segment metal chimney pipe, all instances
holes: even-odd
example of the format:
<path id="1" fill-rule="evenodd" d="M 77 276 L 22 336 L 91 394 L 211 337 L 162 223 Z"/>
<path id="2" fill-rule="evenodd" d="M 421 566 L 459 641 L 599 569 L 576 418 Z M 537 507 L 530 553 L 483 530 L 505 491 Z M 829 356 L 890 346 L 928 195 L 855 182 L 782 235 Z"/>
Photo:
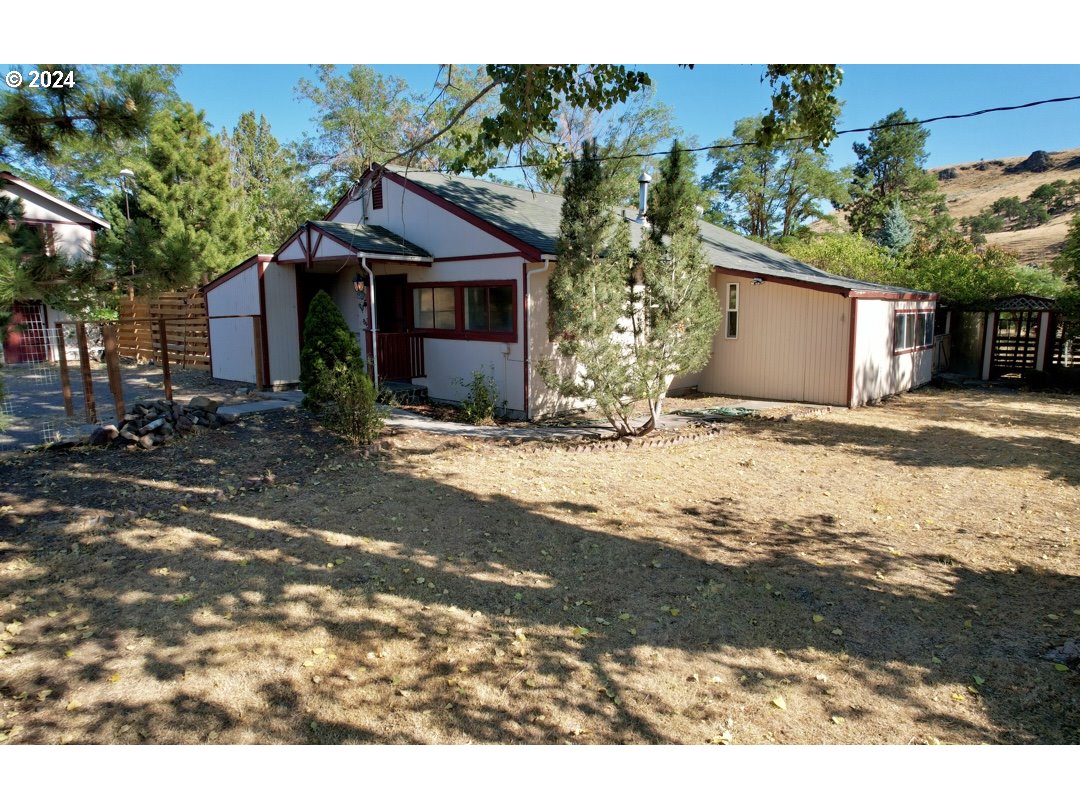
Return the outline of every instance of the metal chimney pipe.
<path id="1" fill-rule="evenodd" d="M 648 186 L 652 179 L 647 172 L 643 171 L 639 178 L 639 214 L 637 220 L 638 223 L 643 225 L 648 224 L 647 215 L 648 193 Z"/>

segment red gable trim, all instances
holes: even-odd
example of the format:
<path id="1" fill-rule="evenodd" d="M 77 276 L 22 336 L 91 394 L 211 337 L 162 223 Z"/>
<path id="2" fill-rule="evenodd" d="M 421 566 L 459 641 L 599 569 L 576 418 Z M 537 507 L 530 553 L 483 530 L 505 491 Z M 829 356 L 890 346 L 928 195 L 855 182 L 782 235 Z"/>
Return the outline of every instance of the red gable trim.
<path id="1" fill-rule="evenodd" d="M 384 167 L 374 164 L 372 168 L 361 178 L 361 182 L 374 173 L 379 172 L 381 176 L 394 182 L 407 190 L 447 211 L 499 240 L 519 249 L 524 257 L 532 261 L 540 261 L 541 252 L 535 247 L 514 236 L 489 222 L 455 204 Z"/>

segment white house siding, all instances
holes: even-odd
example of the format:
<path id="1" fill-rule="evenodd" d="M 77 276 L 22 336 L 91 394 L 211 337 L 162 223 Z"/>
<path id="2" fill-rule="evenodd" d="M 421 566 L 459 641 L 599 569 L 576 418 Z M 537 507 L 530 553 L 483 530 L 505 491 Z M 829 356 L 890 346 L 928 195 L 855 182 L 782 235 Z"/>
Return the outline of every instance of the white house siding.
<path id="1" fill-rule="evenodd" d="M 383 206 L 379 210 L 371 207 L 370 193 L 365 195 L 366 199 L 350 202 L 331 218 L 338 222 L 382 226 L 426 250 L 435 257 L 467 256 L 509 252 L 517 249 L 440 206 L 413 193 L 405 195 L 403 187 L 393 180 L 383 178 Z M 367 219 L 363 218 L 365 203 L 367 207 Z"/>
<path id="2" fill-rule="evenodd" d="M 737 338 L 727 338 L 724 323 L 714 338 L 712 358 L 700 376 L 699 390 L 712 394 L 825 404 L 846 405 L 850 331 L 850 302 L 842 295 L 768 280 L 755 286 L 749 278 L 727 275 L 721 272 L 713 275 L 713 283 L 723 307 L 728 283 L 739 283 L 739 320 Z"/>
<path id="3" fill-rule="evenodd" d="M 53 224 L 53 239 L 57 251 L 75 259 L 91 258 L 93 249 L 93 229 L 87 225 L 71 222 L 72 212 L 28 190 L 9 184 L 2 193 L 7 196 L 13 196 L 22 200 L 24 219 L 31 222 L 44 222 Z"/>
<path id="4" fill-rule="evenodd" d="M 432 267 L 370 262 L 375 277 L 383 275 L 406 275 L 408 284 L 439 282 L 494 281 L 513 281 L 515 290 L 517 339 L 509 335 L 507 341 L 448 339 L 424 336 L 426 377 L 413 381 L 427 386 L 429 397 L 436 400 L 461 401 L 468 393 L 460 382 L 468 383 L 475 371 L 482 371 L 494 378 L 498 391 L 498 402 L 517 415 L 524 414 L 524 346 L 525 334 L 523 301 L 521 288 L 522 260 L 518 257 L 503 257 L 491 259 L 476 258 L 465 261 L 435 262 Z M 359 313 L 351 286 L 356 267 L 342 271 L 342 277 L 347 276 L 353 309 Z"/>
<path id="5" fill-rule="evenodd" d="M 265 313 L 269 362 L 270 382 L 271 386 L 284 386 L 298 382 L 300 373 L 299 358 L 299 335 L 295 270 L 290 266 L 269 262 L 264 271 Z"/>
<path id="6" fill-rule="evenodd" d="M 932 349 L 928 348 L 899 354 L 893 354 L 893 333 L 894 315 L 898 309 L 934 312 L 934 301 L 903 301 L 854 299 L 858 309 L 856 321 L 856 347 L 854 371 L 854 396 L 851 404 L 855 406 L 878 400 L 882 397 L 916 388 L 929 383 L 932 373 Z"/>
<path id="7" fill-rule="evenodd" d="M 254 330 L 251 317 L 228 317 L 260 315 L 258 280 L 258 263 L 254 262 L 248 267 L 206 293 L 211 349 L 212 377 L 250 383 L 256 383 Z"/>

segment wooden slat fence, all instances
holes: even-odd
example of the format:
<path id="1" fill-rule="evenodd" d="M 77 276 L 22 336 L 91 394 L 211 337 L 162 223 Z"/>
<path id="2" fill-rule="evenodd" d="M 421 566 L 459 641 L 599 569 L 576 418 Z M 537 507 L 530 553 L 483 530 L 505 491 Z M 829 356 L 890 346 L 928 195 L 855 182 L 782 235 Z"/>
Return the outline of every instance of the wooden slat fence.
<path id="1" fill-rule="evenodd" d="M 209 330 L 205 297 L 199 290 L 164 293 L 152 299 L 142 297 L 124 298 L 119 306 L 118 345 L 120 355 L 138 360 L 154 360 L 160 363 L 159 321 L 165 318 L 169 358 L 171 363 L 187 368 L 210 370 Z"/>

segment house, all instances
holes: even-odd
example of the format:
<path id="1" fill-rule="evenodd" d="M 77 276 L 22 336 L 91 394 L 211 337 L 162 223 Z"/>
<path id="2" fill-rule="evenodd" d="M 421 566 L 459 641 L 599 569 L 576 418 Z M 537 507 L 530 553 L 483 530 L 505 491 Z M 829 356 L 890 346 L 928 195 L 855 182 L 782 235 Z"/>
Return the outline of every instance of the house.
<path id="1" fill-rule="evenodd" d="M 0 195 L 20 199 L 23 209 L 23 222 L 41 230 L 47 250 L 61 252 L 76 260 L 92 257 L 96 233 L 111 226 L 94 215 L 6 171 L 0 171 Z M 51 361 L 56 359 L 56 342 L 51 328 L 57 321 L 70 320 L 69 316 L 39 301 L 15 301 L 11 320 L 3 336 L 4 362 L 8 364 Z"/>
<path id="2" fill-rule="evenodd" d="M 555 261 L 562 198 L 476 179 L 375 167 L 322 220 L 305 222 L 271 255 L 256 255 L 206 286 L 214 376 L 283 387 L 298 382 L 301 331 L 309 302 L 320 289 L 328 292 L 338 305 L 380 382 L 398 380 L 423 385 L 433 400 L 461 401 L 465 382 L 479 369 L 493 376 L 507 411 L 533 419 L 569 406 L 542 383 L 537 362 L 555 352 L 547 333 L 547 281 Z M 706 222 L 699 223 L 703 242 L 714 268 L 713 283 L 726 317 L 705 370 L 676 379 L 672 388 L 695 386 L 707 393 L 854 406 L 929 382 L 935 295 L 842 278 L 824 272 Z M 637 210 L 625 214 L 640 237 Z"/>

